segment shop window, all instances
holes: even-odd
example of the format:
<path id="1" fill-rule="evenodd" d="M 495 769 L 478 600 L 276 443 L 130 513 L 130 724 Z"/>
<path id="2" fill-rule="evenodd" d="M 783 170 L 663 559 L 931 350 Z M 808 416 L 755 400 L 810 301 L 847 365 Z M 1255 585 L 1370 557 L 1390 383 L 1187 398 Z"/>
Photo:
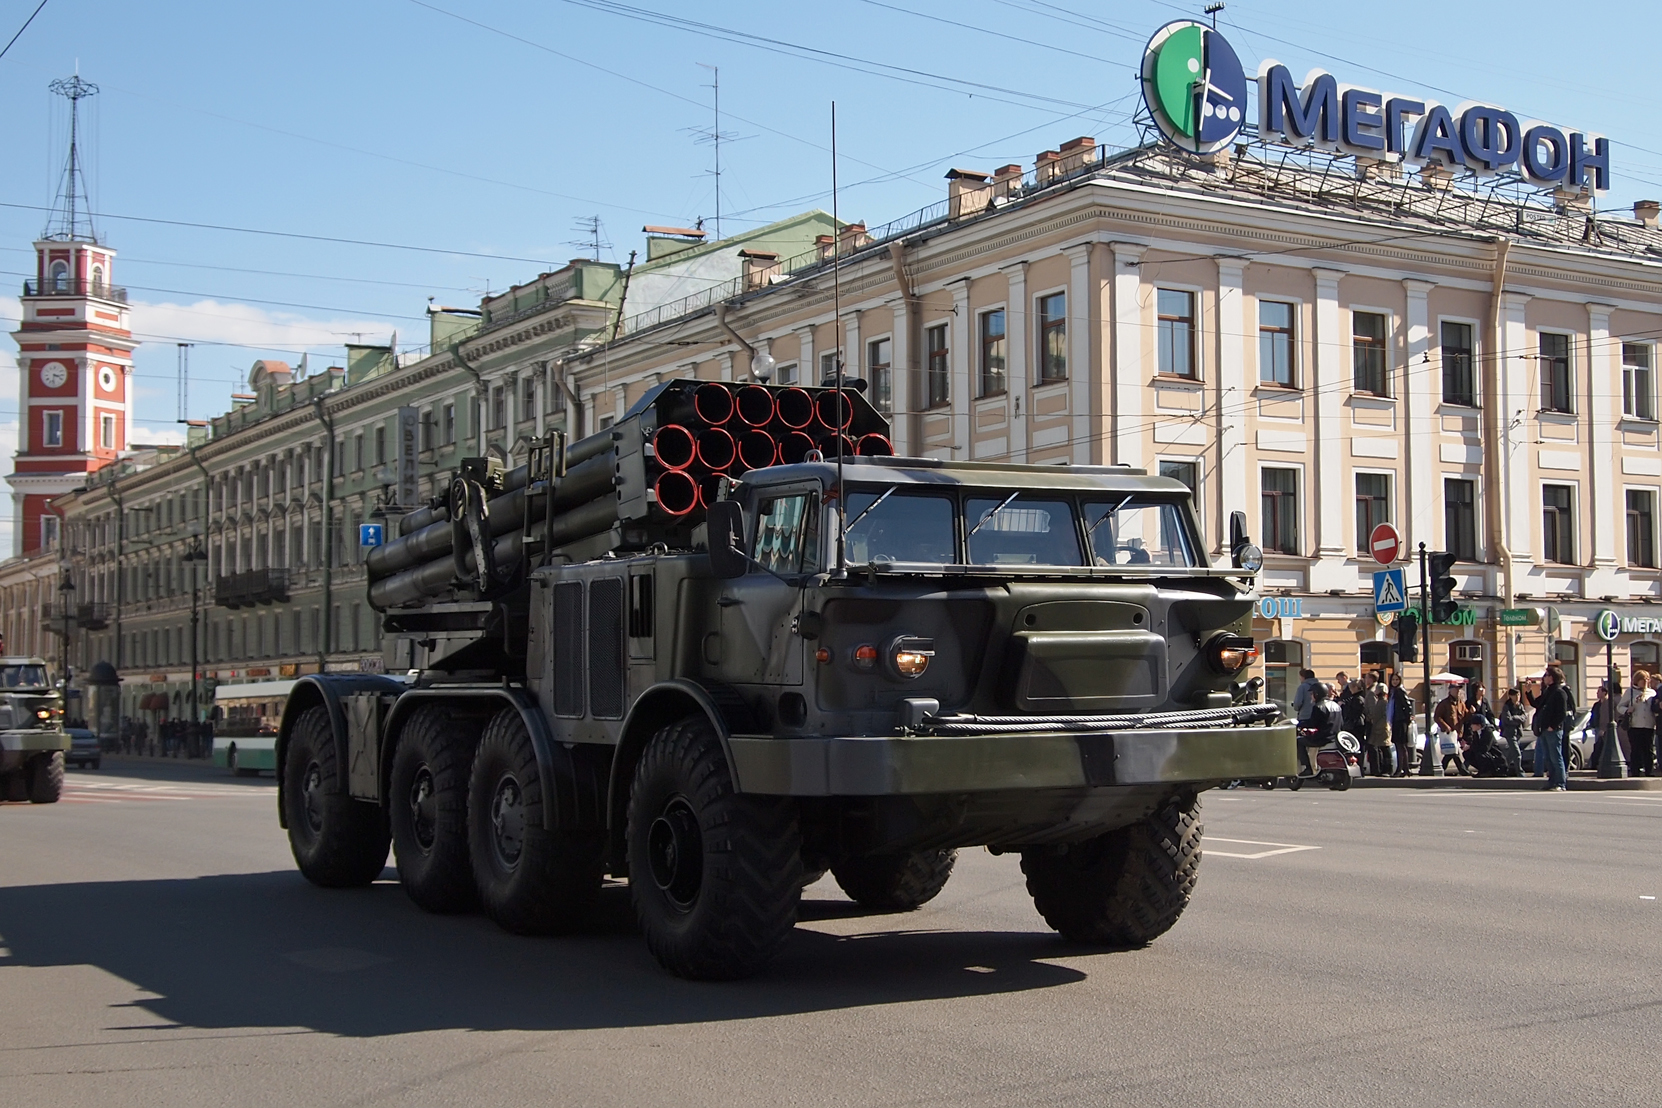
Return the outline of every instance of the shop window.
<path id="1" fill-rule="evenodd" d="M 1656 419 L 1655 387 L 1652 366 L 1652 347 L 1646 344 L 1624 343 L 1622 347 L 1623 403 L 1623 414 L 1632 418 L 1650 421 Z"/>
<path id="2" fill-rule="evenodd" d="M 1191 378 L 1196 377 L 1195 352 L 1195 296 L 1192 292 L 1159 288 L 1157 292 L 1157 318 L 1158 372 L 1163 375 Z"/>
<path id="3" fill-rule="evenodd" d="M 1353 332 L 1352 342 L 1353 354 L 1353 388 L 1356 392 L 1382 396 L 1388 395 L 1387 364 L 1387 320 L 1385 314 L 1355 310 L 1352 314 Z"/>
<path id="4" fill-rule="evenodd" d="M 1038 321 L 1039 370 L 1038 379 L 1040 384 L 1067 379 L 1067 365 L 1066 342 L 1067 338 L 1066 297 L 1065 291 L 1038 298 Z"/>
<path id="5" fill-rule="evenodd" d="M 1654 678 L 1662 674 L 1662 646 L 1655 642 L 1635 642 L 1630 647 L 1630 663 L 1632 671 L 1643 671 L 1648 673 Z"/>
<path id="6" fill-rule="evenodd" d="M 1384 683 L 1386 675 L 1395 669 L 1397 662 L 1394 650 L 1394 644 L 1390 642 L 1370 641 L 1360 644 L 1360 673 L 1369 684 Z"/>
<path id="7" fill-rule="evenodd" d="M 1542 332 L 1539 336 L 1539 371 L 1541 386 L 1541 409 L 1547 411 L 1569 413 L 1574 411 L 1569 335 Z"/>
<path id="8" fill-rule="evenodd" d="M 1264 697 L 1266 701 L 1275 701 L 1288 706 L 1299 682 L 1299 673 L 1305 666 L 1305 651 L 1303 643 L 1293 640 L 1271 640 L 1263 643 L 1264 673 Z"/>
<path id="9" fill-rule="evenodd" d="M 1261 382 L 1290 387 L 1294 386 L 1293 360 L 1294 316 L 1294 305 L 1282 302 L 1259 301 L 1259 365 Z"/>
<path id="10" fill-rule="evenodd" d="M 1473 327 L 1469 324 L 1444 321 L 1441 325 L 1441 349 L 1443 402 L 1451 405 L 1476 406 L 1476 388 L 1474 368 Z"/>
<path id="11" fill-rule="evenodd" d="M 978 396 L 985 397 L 1003 394 L 1006 389 L 1006 315 L 1003 308 L 982 313 L 979 318 L 979 339 L 980 355 Z"/>
<path id="12" fill-rule="evenodd" d="M 1648 490 L 1630 490 L 1625 493 L 1626 507 L 1627 541 L 1628 561 L 1631 566 L 1647 568 L 1657 567 L 1655 535 L 1655 492 Z"/>

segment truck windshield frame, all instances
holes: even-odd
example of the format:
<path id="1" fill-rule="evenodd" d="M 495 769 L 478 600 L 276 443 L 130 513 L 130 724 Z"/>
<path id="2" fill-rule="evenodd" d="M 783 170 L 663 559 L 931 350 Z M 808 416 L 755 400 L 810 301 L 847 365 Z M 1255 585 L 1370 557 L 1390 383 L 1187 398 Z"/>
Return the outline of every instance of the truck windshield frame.
<path id="1" fill-rule="evenodd" d="M 9 689 L 35 689 L 48 687 L 45 666 L 39 665 L 9 664 L 0 667 L 0 688 Z"/>

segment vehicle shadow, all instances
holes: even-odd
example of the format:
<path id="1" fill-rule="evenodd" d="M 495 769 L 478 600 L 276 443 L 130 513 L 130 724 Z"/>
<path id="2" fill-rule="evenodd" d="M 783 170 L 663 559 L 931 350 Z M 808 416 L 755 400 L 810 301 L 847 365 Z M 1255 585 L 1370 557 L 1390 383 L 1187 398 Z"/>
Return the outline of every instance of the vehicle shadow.
<path id="1" fill-rule="evenodd" d="M 94 965 L 154 995 L 131 1004 L 176 1026 L 302 1028 L 346 1036 L 378 1036 L 439 1029 L 516 1030 L 584 1029 L 727 1020 L 880 1004 L 1015 992 L 1078 982 L 1084 973 L 1041 961 L 1073 952 L 1054 936 L 1029 933 L 888 930 L 891 916 L 870 931 L 839 937 L 799 926 L 778 962 L 756 980 L 719 984 L 682 981 L 665 974 L 649 956 L 635 928 L 625 886 L 607 886 L 588 930 L 576 936 L 536 939 L 507 935 L 479 916 L 438 917 L 420 913 L 390 879 L 361 890 L 324 891 L 290 871 L 191 879 L 44 885 L 6 888 L 0 903 L 0 967 Z M 805 904 L 804 918 L 830 918 L 842 904 Z M 111 1025 L 147 1024 L 123 1011 Z"/>

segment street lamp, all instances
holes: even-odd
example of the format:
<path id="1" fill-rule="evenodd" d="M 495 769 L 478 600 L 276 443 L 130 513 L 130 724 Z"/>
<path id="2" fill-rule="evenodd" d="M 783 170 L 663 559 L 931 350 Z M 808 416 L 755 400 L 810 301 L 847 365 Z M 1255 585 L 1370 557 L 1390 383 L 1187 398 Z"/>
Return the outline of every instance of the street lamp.
<path id="1" fill-rule="evenodd" d="M 69 655 L 71 611 L 75 587 L 70 577 L 69 565 L 65 564 L 60 569 L 61 580 L 59 585 L 61 616 L 63 625 L 60 674 L 63 691 L 64 707 L 67 713 L 69 694 Z"/>
<path id="2" fill-rule="evenodd" d="M 198 565 L 208 559 L 198 536 L 193 541 L 191 548 L 182 558 L 184 562 L 191 563 L 191 653 L 192 679 L 189 697 L 192 729 L 191 741 L 194 746 L 197 740 L 197 732 L 201 724 L 198 697 L 200 683 L 199 660 L 199 579 Z"/>

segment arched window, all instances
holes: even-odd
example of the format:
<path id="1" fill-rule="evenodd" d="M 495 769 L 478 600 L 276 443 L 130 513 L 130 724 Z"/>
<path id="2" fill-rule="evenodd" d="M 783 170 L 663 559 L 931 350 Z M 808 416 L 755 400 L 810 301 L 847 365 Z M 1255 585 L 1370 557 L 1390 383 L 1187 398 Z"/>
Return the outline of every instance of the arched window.
<path id="1" fill-rule="evenodd" d="M 104 293 L 104 271 L 102 266 L 94 266 L 91 271 L 91 278 L 92 294 L 96 296 L 102 296 Z"/>
<path id="2" fill-rule="evenodd" d="M 69 268 L 66 262 L 60 260 L 52 263 L 50 269 L 50 285 L 53 292 L 63 293 L 69 291 Z"/>

